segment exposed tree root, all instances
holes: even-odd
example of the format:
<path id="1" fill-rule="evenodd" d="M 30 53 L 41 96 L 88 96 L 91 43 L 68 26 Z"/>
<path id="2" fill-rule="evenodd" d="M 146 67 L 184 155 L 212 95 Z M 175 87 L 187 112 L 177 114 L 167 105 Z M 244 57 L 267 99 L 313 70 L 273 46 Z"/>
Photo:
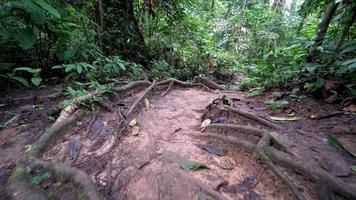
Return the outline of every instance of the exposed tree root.
<path id="1" fill-rule="evenodd" d="M 80 104 L 89 100 L 98 95 L 101 95 L 105 92 L 97 90 L 84 96 L 79 97 L 71 101 L 68 105 L 60 114 L 60 115 L 52 126 L 46 130 L 44 134 L 32 145 L 27 150 L 15 167 L 6 185 L 6 193 L 10 199 L 23 200 L 25 199 L 36 200 L 46 199 L 46 195 L 41 192 L 41 191 L 34 189 L 30 182 L 29 174 L 31 167 L 40 166 L 52 172 L 57 177 L 71 181 L 80 187 L 88 199 L 101 199 L 101 196 L 87 174 L 77 168 L 59 163 L 44 161 L 40 159 L 50 145 L 56 141 L 65 131 L 68 128 L 83 116 L 84 112 L 78 108 Z M 134 89 L 138 87 L 150 86 L 145 89 L 143 93 L 134 103 L 124 117 L 119 113 L 122 119 L 119 125 L 120 129 L 117 134 L 119 135 L 127 129 L 127 123 L 125 119 L 131 119 L 142 102 L 146 97 L 155 87 L 170 84 L 169 88 L 174 84 L 185 87 L 202 86 L 207 88 L 224 90 L 224 88 L 211 81 L 201 77 L 195 77 L 193 82 L 184 82 L 174 79 L 169 79 L 156 83 L 156 80 L 152 83 L 148 81 L 136 81 L 120 87 L 115 88 L 114 92 L 119 93 L 123 93 Z M 217 199 L 223 199 L 221 195 L 216 192 L 205 187 L 201 186 L 204 190 Z M 114 146 L 116 146 L 118 140 L 116 138 Z"/>
<path id="2" fill-rule="evenodd" d="M 8 196 L 12 199 L 45 199 L 45 195 L 39 192 L 34 190 L 29 182 L 28 176 L 28 172 L 25 167 L 30 164 L 36 157 L 38 163 L 42 160 L 39 159 L 51 143 L 53 143 L 56 139 L 60 137 L 63 132 L 70 126 L 76 122 L 83 114 L 83 110 L 77 110 L 79 104 L 85 101 L 92 99 L 94 96 L 102 94 L 102 91 L 97 90 L 97 91 L 91 93 L 84 96 L 78 97 L 70 102 L 66 108 L 60 113 L 60 115 L 52 126 L 46 130 L 44 134 L 32 145 L 27 149 L 22 159 L 18 163 L 9 179 L 7 184 L 6 189 Z M 63 174 L 70 173 L 76 173 L 70 176 L 90 180 L 90 177 L 85 178 L 85 173 L 71 166 L 67 166 L 62 168 L 66 170 L 62 172 Z M 150 82 L 145 82 L 139 81 L 117 88 L 117 91 L 123 92 L 125 89 L 129 90 L 133 88 L 147 84 Z M 86 194 L 87 196 L 98 197 L 100 196 L 96 189 L 91 189 L 89 193 Z M 80 185 L 84 188 L 88 187 L 87 181 L 83 186 L 81 181 L 77 181 L 79 185 Z M 57 168 L 57 172 L 60 173 L 60 168 Z M 62 164 L 56 163 L 54 166 Z M 97 193 L 95 195 L 92 193 Z"/>
<path id="3" fill-rule="evenodd" d="M 93 200 L 101 199 L 96 189 L 94 184 L 91 179 L 87 174 L 80 170 L 76 168 L 60 163 L 54 163 L 34 158 L 31 158 L 30 163 L 31 166 L 40 166 L 50 171 L 60 178 L 73 181 L 76 184 L 81 188 L 86 196 L 86 199 Z"/>
<path id="4" fill-rule="evenodd" d="M 237 114 L 245 117 L 256 121 L 260 123 L 276 130 L 280 130 L 282 128 L 277 125 L 263 118 L 258 116 L 255 114 L 248 112 L 242 111 L 234 107 L 225 105 L 222 108 L 222 109 L 230 111 Z"/>
<path id="5" fill-rule="evenodd" d="M 200 83 L 212 89 L 226 90 L 225 89 L 224 87 L 217 84 L 216 83 L 205 78 L 200 76 L 196 76 L 195 78 L 194 76 L 193 83 Z"/>
<path id="6" fill-rule="evenodd" d="M 149 93 L 150 93 L 155 86 L 156 85 L 156 81 L 152 81 L 154 82 L 146 89 L 145 90 L 143 93 L 134 103 L 126 114 L 126 119 L 128 119 L 128 117 L 129 117 L 135 112 L 139 105 L 144 99 L 148 94 Z"/>
<path id="7" fill-rule="evenodd" d="M 220 90 L 225 90 L 225 88 L 203 77 L 197 76 L 195 76 L 192 82 L 186 82 L 171 78 L 161 81 L 157 83 L 157 86 L 169 85 L 168 89 L 164 92 L 162 96 L 163 96 L 168 92 L 172 85 L 177 85 L 183 87 L 189 87 L 200 86 L 204 88 L 210 92 L 212 92 L 217 89 Z"/>
<path id="8" fill-rule="evenodd" d="M 135 88 L 140 87 L 147 87 L 151 85 L 151 83 L 149 81 L 145 80 L 141 81 L 138 81 L 132 82 L 120 87 L 115 88 L 114 91 L 114 92 L 119 93 L 126 92 Z"/>
<path id="9" fill-rule="evenodd" d="M 277 143 L 280 145 L 284 144 L 275 137 L 273 133 L 263 130 L 259 130 L 254 128 L 235 125 L 223 124 L 210 124 L 210 128 L 218 128 L 229 129 L 234 131 L 238 131 L 245 134 L 260 135 L 261 138 L 257 145 L 250 142 L 233 137 L 210 133 L 204 134 L 204 136 L 216 138 L 233 144 L 246 150 L 251 153 L 253 152 L 257 154 L 261 159 L 271 170 L 274 173 L 282 180 L 295 196 L 299 200 L 305 199 L 304 195 L 300 192 L 298 188 L 289 177 L 282 172 L 276 165 L 277 164 L 302 174 L 310 178 L 319 185 L 321 189 L 332 191 L 331 193 L 336 193 L 348 199 L 356 199 L 356 185 L 344 182 L 343 180 L 328 173 L 323 169 L 319 167 L 304 161 L 298 158 L 273 147 L 273 144 Z M 319 193 L 325 195 L 324 191 Z"/>

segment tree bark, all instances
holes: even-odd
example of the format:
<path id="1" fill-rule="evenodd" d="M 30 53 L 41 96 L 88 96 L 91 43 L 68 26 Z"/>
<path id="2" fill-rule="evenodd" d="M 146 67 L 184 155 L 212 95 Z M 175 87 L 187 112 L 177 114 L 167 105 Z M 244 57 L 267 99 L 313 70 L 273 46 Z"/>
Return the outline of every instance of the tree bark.
<path id="1" fill-rule="evenodd" d="M 100 45 L 100 46 L 104 51 L 103 47 L 104 48 L 103 40 L 102 35 L 104 29 L 105 31 L 104 15 L 104 11 L 103 0 L 99 0 L 97 1 L 98 5 L 98 10 L 100 26 L 98 29 L 98 37 Z"/>
<path id="2" fill-rule="evenodd" d="M 317 28 L 316 33 L 314 40 L 314 44 L 310 47 L 309 54 L 308 59 L 307 57 L 307 62 L 313 62 L 316 60 L 317 54 L 316 48 L 317 46 L 321 46 L 323 42 L 329 26 L 334 14 L 335 14 L 337 8 L 340 3 L 335 3 L 335 1 L 331 1 L 327 7 L 323 17 Z"/>

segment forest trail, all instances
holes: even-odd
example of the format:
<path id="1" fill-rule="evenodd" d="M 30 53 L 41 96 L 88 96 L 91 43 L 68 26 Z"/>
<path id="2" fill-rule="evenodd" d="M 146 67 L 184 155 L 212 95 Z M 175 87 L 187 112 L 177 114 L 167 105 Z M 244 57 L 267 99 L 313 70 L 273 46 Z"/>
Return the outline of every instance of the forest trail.
<path id="1" fill-rule="evenodd" d="M 43 153 L 42 160 L 63 163 L 76 167 L 85 172 L 95 184 L 101 195 L 107 199 L 244 199 L 248 200 L 261 199 L 291 199 L 294 195 L 281 179 L 263 162 L 259 156 L 248 151 L 242 146 L 236 146 L 218 138 L 205 136 L 215 133 L 249 141 L 253 144 L 259 144 L 259 138 L 255 135 L 246 135 L 239 131 L 227 131 L 220 127 L 214 127 L 214 124 L 234 124 L 271 131 L 275 125 L 281 128 L 274 137 L 288 147 L 287 152 L 311 164 L 321 166 L 335 176 L 347 176 L 351 174 L 350 167 L 355 161 L 331 148 L 323 142 L 324 135 L 318 131 L 331 126 L 336 127 L 348 121 L 355 121 L 355 118 L 340 117 L 338 123 L 326 119 L 323 123 L 302 118 L 298 121 L 277 123 L 269 120 L 261 121 L 229 112 L 216 110 L 213 106 L 221 101 L 228 100 L 230 105 L 244 112 L 252 113 L 260 119 L 268 119 L 269 115 L 264 104 L 254 100 L 246 100 L 242 92 L 208 91 L 196 88 L 174 88 L 170 86 L 161 92 L 153 91 L 153 95 L 147 95 L 135 116 L 127 118 L 129 124 L 125 129 L 120 126 L 123 120 L 119 110 L 127 112 L 134 101 L 141 98 L 145 91 L 133 91 L 120 96 L 114 96 L 99 109 L 87 115 L 70 128 Z M 2 137 L 8 136 L 2 144 L 1 169 L 5 169 L 9 172 L 20 155 L 24 144 L 34 141 L 39 136 L 21 137 L 11 137 L 7 134 L 23 135 L 20 129 L 14 132 L 4 129 L 1 133 Z M 41 188 L 46 191 L 49 198 L 68 199 L 77 199 L 80 195 L 73 186 L 51 175 L 35 184 L 35 188 Z M 281 167 L 282 172 L 286 174 L 298 187 L 299 192 L 307 199 L 317 199 L 316 184 L 304 176 L 298 175 L 290 169 Z M 45 169 L 36 167 L 30 170 L 30 174 L 35 177 L 45 173 Z M 348 176 L 347 182 L 355 182 L 355 176 Z M 212 122 L 202 128 L 207 118 Z M 10 174 L 2 173 L 2 181 Z M 355 123 L 351 123 L 347 128 L 354 129 Z M 287 142 L 293 140 L 293 145 Z"/>

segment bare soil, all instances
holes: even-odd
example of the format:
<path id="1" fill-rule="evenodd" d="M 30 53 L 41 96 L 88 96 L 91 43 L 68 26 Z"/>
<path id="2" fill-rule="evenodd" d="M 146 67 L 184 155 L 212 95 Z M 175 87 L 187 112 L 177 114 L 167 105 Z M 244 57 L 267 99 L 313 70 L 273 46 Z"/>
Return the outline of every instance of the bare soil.
<path id="1" fill-rule="evenodd" d="M 201 128 L 202 121 L 209 118 L 213 123 L 238 124 L 269 130 L 269 128 L 250 119 L 233 114 L 211 112 L 206 108 L 216 99 L 225 96 L 232 101 L 234 107 L 253 113 L 269 120 L 270 113 L 263 101 L 265 97 L 246 99 L 242 92 L 210 92 L 194 88 L 186 89 L 172 87 L 163 98 L 160 94 L 151 95 L 135 118 L 136 123 L 123 131 L 118 124 L 122 119 L 117 113 L 101 108 L 88 113 L 49 148 L 43 156 L 42 160 L 61 162 L 77 167 L 89 175 L 102 195 L 107 199 L 244 199 L 248 200 L 261 199 L 294 199 L 293 195 L 281 180 L 265 166 L 256 155 L 248 153 L 243 149 L 216 139 L 203 137 L 204 134 L 211 131 Z M 282 127 L 281 137 L 294 142 L 288 152 L 308 162 L 321 167 L 331 174 L 352 183 L 356 183 L 355 173 L 351 171 L 351 166 L 356 164 L 356 160 L 328 145 L 325 138 L 328 133 L 338 137 L 346 149 L 353 154 L 356 150 L 356 115 L 341 115 L 318 120 L 310 119 L 310 116 L 321 111 L 330 112 L 341 109 L 336 105 L 324 104 L 309 97 L 298 102 L 293 103 L 286 109 L 279 111 L 278 115 L 285 115 L 294 112 L 298 120 L 285 122 L 274 122 Z M 17 161 L 25 150 L 25 146 L 31 144 L 38 139 L 51 122 L 48 118 L 49 112 L 61 99 L 55 89 L 36 93 L 30 100 L 5 100 L 0 108 L 1 115 L 0 123 L 8 122 L 13 116 L 20 115 L 12 124 L 0 130 L 0 193 L 3 193 L 6 181 Z M 80 199 L 82 194 L 75 190 L 75 186 L 51 176 L 33 187 L 46 191 L 49 199 Z M 282 171 L 289 175 L 307 199 L 319 199 L 315 189 L 317 185 L 308 178 L 283 167 Z M 124 98 L 112 98 L 111 106 L 126 111 L 142 92 L 124 94 Z M 195 171 L 182 168 L 182 163 L 188 160 L 205 164 L 208 168 Z M 254 142 L 259 141 L 255 136 L 238 135 L 237 137 Z M 43 174 L 43 169 L 33 170 L 33 176 Z M 232 134 L 221 130 L 212 130 L 217 133 Z"/>

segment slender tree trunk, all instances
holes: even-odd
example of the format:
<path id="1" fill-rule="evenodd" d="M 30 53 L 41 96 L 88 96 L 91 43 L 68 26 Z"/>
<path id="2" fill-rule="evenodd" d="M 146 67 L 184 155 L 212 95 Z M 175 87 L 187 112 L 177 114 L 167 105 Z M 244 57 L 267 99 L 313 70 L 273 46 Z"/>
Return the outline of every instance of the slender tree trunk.
<path id="1" fill-rule="evenodd" d="M 100 26 L 98 29 L 98 35 L 100 46 L 103 50 L 104 44 L 103 46 L 103 41 L 102 34 L 105 29 L 104 15 L 104 11 L 103 0 L 98 0 L 98 12 L 99 16 Z"/>
<path id="2" fill-rule="evenodd" d="M 316 33 L 314 40 L 314 44 L 312 45 L 310 49 L 308 59 L 307 57 L 307 62 L 314 62 L 317 55 L 316 47 L 319 46 L 321 46 L 324 40 L 327 30 L 339 4 L 340 3 L 335 3 L 335 1 L 331 1 L 327 7 L 321 22 L 319 24 L 317 28 Z"/>
<path id="3" fill-rule="evenodd" d="M 352 15 L 350 19 L 345 26 L 345 27 L 342 33 L 339 41 L 336 47 L 335 52 L 338 52 L 341 46 L 345 40 L 348 33 L 355 20 L 356 16 L 356 7 L 355 5 L 352 9 Z"/>

